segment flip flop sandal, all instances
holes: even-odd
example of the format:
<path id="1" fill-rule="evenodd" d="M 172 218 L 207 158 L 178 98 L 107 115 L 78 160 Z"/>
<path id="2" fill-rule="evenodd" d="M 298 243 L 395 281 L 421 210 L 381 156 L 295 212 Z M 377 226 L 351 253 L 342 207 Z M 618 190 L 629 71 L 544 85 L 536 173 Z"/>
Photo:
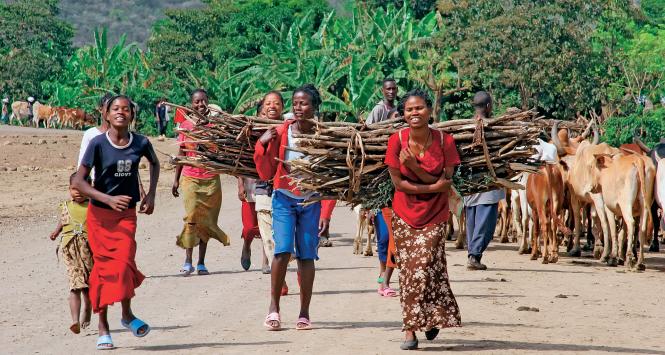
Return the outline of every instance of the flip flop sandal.
<path id="1" fill-rule="evenodd" d="M 110 335 L 103 335 L 98 337 L 96 349 L 99 350 L 111 350 L 115 348 L 112 339 Z"/>
<path id="2" fill-rule="evenodd" d="M 269 331 L 276 331 L 281 330 L 281 318 L 278 312 L 272 312 L 266 316 L 266 318 L 264 322 L 264 326 L 268 328 Z M 277 326 L 274 326 L 269 323 L 277 321 Z"/>
<path id="3" fill-rule="evenodd" d="M 319 247 L 332 247 L 333 245 L 333 244 L 329 239 L 329 237 L 323 236 L 319 238 Z"/>
<path id="4" fill-rule="evenodd" d="M 297 322 L 296 325 L 296 330 L 310 330 L 312 329 L 312 325 L 310 320 L 304 317 L 300 317 Z M 304 327 L 300 326 L 298 326 L 302 324 L 306 325 Z"/>
<path id="5" fill-rule="evenodd" d="M 397 296 L 397 292 L 393 289 L 389 287 L 385 288 L 379 288 L 378 293 L 383 297 L 395 297 Z"/>
<path id="6" fill-rule="evenodd" d="M 132 321 L 128 322 L 125 321 L 121 319 L 121 325 L 126 328 L 131 330 L 134 336 L 137 337 L 143 337 L 147 335 L 150 331 L 151 329 L 149 325 L 143 321 L 138 318 L 135 317 Z M 144 327 L 145 327 L 145 331 L 143 333 L 139 333 L 139 330 Z"/>
<path id="7" fill-rule="evenodd" d="M 208 275 L 210 274 L 207 268 L 203 264 L 199 264 L 198 266 L 197 264 L 196 270 L 198 275 Z"/>
<path id="8" fill-rule="evenodd" d="M 189 276 L 193 271 L 194 273 L 195 269 L 192 265 L 191 263 L 184 263 L 182 268 L 180 271 L 180 273 L 184 276 Z"/>

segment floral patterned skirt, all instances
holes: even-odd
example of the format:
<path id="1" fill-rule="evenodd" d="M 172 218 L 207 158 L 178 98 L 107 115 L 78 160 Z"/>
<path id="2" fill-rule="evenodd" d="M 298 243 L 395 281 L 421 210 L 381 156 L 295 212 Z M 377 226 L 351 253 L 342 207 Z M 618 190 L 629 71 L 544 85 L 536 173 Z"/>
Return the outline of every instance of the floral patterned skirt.
<path id="1" fill-rule="evenodd" d="M 445 254 L 444 223 L 429 225 L 422 229 L 414 229 L 395 214 L 392 222 L 396 252 L 397 266 L 400 270 L 399 279 L 403 321 L 403 331 L 425 331 L 435 328 L 461 327 L 461 319 L 459 309 L 449 283 Z"/>

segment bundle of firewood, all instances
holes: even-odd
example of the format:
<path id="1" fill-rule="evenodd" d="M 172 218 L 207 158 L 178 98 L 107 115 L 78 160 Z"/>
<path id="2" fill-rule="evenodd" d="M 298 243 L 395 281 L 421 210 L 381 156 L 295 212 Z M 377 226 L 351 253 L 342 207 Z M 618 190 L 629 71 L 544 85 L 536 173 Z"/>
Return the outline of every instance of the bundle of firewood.
<path id="1" fill-rule="evenodd" d="M 294 150 L 305 154 L 305 158 L 287 162 L 291 178 L 301 189 L 318 192 L 320 198 L 335 199 L 376 208 L 387 202 L 392 194 L 392 186 L 387 168 L 383 163 L 389 137 L 407 125 L 399 119 L 369 125 L 341 122 L 317 122 L 315 132 L 311 134 L 295 134 L 299 144 Z M 538 117 L 535 111 L 510 110 L 504 114 L 495 118 L 481 120 L 471 119 L 454 120 L 437 123 L 432 126 L 454 136 L 462 162 L 454 176 L 454 186 L 463 195 L 504 187 L 521 188 L 510 180 L 522 172 L 536 172 L 540 164 L 530 158 L 539 135 L 549 125 Z M 187 117 L 197 123 L 193 130 L 183 132 L 191 143 L 198 143 L 194 157 L 173 157 L 173 163 L 202 167 L 218 173 L 257 178 L 253 157 L 255 143 L 266 129 L 281 122 L 254 117 L 217 112 L 207 117 L 203 117 L 187 109 Z"/>

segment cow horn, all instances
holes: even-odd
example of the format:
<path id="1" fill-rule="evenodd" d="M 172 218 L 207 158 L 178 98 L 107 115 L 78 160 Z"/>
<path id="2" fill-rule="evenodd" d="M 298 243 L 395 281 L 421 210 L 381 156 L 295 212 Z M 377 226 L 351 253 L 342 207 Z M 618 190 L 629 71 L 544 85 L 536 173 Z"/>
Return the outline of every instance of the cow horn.
<path id="1" fill-rule="evenodd" d="M 557 155 L 558 153 L 559 157 L 563 157 L 565 155 L 565 151 L 563 148 L 558 136 L 558 127 L 559 121 L 554 121 L 551 132 L 552 143 L 554 144 L 557 150 Z"/>
<path id="2" fill-rule="evenodd" d="M 651 151 L 642 140 L 641 141 L 639 129 L 634 130 L 633 143 L 637 144 L 647 155 L 651 155 Z"/>
<path id="3" fill-rule="evenodd" d="M 597 125 L 594 124 L 593 127 L 593 135 L 594 135 L 592 143 L 594 145 L 596 145 L 600 143 L 600 134 Z"/>
<path id="4" fill-rule="evenodd" d="M 593 123 L 593 119 L 592 121 L 590 121 L 585 129 L 581 135 L 582 139 L 587 139 L 592 130 Z"/>

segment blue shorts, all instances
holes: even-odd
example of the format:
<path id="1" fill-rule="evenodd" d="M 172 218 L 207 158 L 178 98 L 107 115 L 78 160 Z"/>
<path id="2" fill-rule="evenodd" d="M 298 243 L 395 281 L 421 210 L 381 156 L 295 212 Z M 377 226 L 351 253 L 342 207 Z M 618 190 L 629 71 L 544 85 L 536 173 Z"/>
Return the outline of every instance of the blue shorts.
<path id="1" fill-rule="evenodd" d="M 319 242 L 318 231 L 321 208 L 321 203 L 319 202 L 305 206 L 299 205 L 303 200 L 290 197 L 278 190 L 273 193 L 272 203 L 273 235 L 275 246 L 274 255 L 286 253 L 295 254 L 297 259 L 304 260 L 318 260 L 318 246 Z"/>
<path id="2" fill-rule="evenodd" d="M 379 260 L 384 263 L 387 261 L 387 255 L 389 243 L 389 234 L 388 227 L 383 216 L 381 212 L 379 211 L 374 218 L 374 223 L 377 240 L 378 252 L 379 256 Z"/>

